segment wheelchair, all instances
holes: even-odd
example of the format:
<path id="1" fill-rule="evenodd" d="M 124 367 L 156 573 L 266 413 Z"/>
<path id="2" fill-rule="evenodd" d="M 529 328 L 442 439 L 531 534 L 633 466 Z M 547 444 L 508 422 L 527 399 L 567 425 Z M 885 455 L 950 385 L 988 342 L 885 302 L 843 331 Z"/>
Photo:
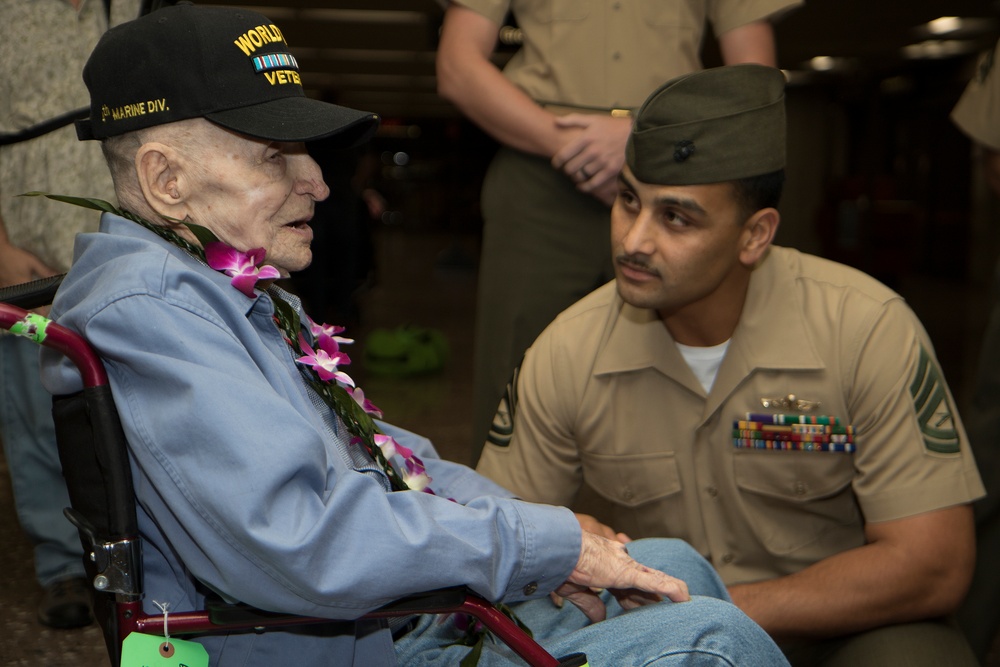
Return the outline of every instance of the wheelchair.
<path id="1" fill-rule="evenodd" d="M 67 356 L 80 372 L 84 387 L 80 393 L 52 398 L 59 455 L 72 506 L 63 511 L 79 532 L 84 549 L 84 565 L 93 587 L 93 608 L 113 666 L 120 665 L 123 640 L 132 632 L 163 636 L 165 616 L 143 612 L 142 546 L 137 524 L 135 500 L 126 442 L 102 362 L 82 336 L 27 310 L 50 304 L 63 275 L 0 289 L 0 327 Z M 464 613 L 477 619 L 531 667 L 580 667 L 588 664 L 585 654 L 576 653 L 557 660 L 536 642 L 507 615 L 466 588 L 458 587 L 415 595 L 394 602 L 366 615 L 366 619 L 416 615 Z M 277 613 L 220 601 L 200 610 L 169 612 L 169 633 L 176 636 L 249 631 L 260 633 L 285 627 L 334 623 L 338 620 Z"/>

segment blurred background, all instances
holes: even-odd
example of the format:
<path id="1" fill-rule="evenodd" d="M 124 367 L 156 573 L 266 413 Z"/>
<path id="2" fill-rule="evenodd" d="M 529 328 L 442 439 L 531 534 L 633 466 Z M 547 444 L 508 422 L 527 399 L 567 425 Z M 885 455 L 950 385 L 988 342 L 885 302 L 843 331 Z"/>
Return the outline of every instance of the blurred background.
<path id="1" fill-rule="evenodd" d="M 318 215 L 316 263 L 293 286 L 327 322 L 345 324 L 357 340 L 351 374 L 393 422 L 432 437 L 445 457 L 465 462 L 469 457 L 473 317 L 480 234 L 479 187 L 496 144 L 436 94 L 434 59 L 444 7 L 433 0 L 297 0 L 288 3 L 220 2 L 212 4 L 250 6 L 277 22 L 300 66 L 308 95 L 381 114 L 384 122 L 373 142 L 359 152 L 331 160 L 325 169 L 335 195 Z M 998 3 L 985 0 L 808 0 L 775 25 L 779 63 L 788 75 L 789 160 L 778 243 L 841 261 L 870 273 L 904 295 L 925 324 L 960 407 L 967 398 L 984 324 L 987 285 L 1000 252 L 1000 211 L 974 161 L 974 147 L 947 117 L 971 76 L 978 54 L 992 47 L 1000 34 Z M 53 631 L 34 621 L 39 591 L 32 574 L 30 547 L 14 518 L 8 473 L 0 469 L 0 528 L 8 558 L 0 576 L 0 665 L 96 667 L 107 663 L 97 629 Z M 373 331 L 403 325 L 435 329 L 447 340 L 448 360 L 435 372 L 404 378 L 375 374 L 363 362 L 365 341 Z M 517 50 L 519 30 L 509 21 L 494 59 L 500 66 Z M 704 42 L 704 66 L 722 64 L 712 37 Z M 330 291 L 331 284 L 348 284 L 347 290 Z M 989 665 L 1000 665 L 995 650 Z"/>

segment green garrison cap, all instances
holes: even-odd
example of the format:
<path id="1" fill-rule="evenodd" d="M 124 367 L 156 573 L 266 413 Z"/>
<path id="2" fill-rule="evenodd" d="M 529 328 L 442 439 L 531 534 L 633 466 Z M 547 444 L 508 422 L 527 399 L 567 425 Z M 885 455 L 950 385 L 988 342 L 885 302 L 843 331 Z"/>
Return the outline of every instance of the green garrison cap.
<path id="1" fill-rule="evenodd" d="M 723 182 L 769 173 L 784 168 L 786 137 L 784 98 L 784 77 L 780 70 L 756 64 L 741 64 L 710 69 L 681 76 L 667 82 L 651 94 L 639 109 L 626 148 L 626 162 L 635 177 L 645 183 L 667 185 L 688 185 Z"/>

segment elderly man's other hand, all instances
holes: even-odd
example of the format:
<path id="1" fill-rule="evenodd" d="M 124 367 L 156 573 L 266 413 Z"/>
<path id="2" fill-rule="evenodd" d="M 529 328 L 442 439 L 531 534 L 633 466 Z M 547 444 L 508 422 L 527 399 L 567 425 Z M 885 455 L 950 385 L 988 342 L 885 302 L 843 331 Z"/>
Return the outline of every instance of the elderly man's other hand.
<path id="1" fill-rule="evenodd" d="M 0 288 L 12 285 L 55 275 L 55 271 L 48 266 L 33 254 L 9 243 L 0 242 Z"/>
<path id="2" fill-rule="evenodd" d="M 609 589 L 625 610 L 662 601 L 662 595 L 675 602 L 688 601 L 690 597 L 685 582 L 640 564 L 629 556 L 624 544 L 604 538 L 583 530 L 581 552 L 577 565 L 567 581 L 554 592 L 575 605 L 593 622 L 604 620 L 606 613 L 605 606 L 596 593 L 601 589 Z"/>
<path id="3" fill-rule="evenodd" d="M 562 170 L 576 183 L 579 190 L 590 194 L 610 206 L 617 193 L 616 180 L 623 166 L 625 146 L 632 124 L 631 119 L 593 114 L 569 114 L 555 119 L 556 126 L 561 129 L 576 128 L 581 130 L 576 137 L 554 154 L 551 163 L 554 168 Z"/>

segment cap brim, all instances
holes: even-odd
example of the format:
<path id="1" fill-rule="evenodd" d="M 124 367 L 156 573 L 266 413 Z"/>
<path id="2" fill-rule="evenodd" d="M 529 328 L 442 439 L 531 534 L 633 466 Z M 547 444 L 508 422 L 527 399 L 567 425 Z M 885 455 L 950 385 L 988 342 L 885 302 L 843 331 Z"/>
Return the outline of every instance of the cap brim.
<path id="1" fill-rule="evenodd" d="M 206 114 L 205 118 L 228 129 L 253 137 L 277 141 L 306 142 L 321 140 L 332 147 L 347 148 L 361 143 L 369 139 L 377 129 L 380 119 L 376 114 L 343 107 L 306 97 L 287 97 L 255 105 Z"/>

